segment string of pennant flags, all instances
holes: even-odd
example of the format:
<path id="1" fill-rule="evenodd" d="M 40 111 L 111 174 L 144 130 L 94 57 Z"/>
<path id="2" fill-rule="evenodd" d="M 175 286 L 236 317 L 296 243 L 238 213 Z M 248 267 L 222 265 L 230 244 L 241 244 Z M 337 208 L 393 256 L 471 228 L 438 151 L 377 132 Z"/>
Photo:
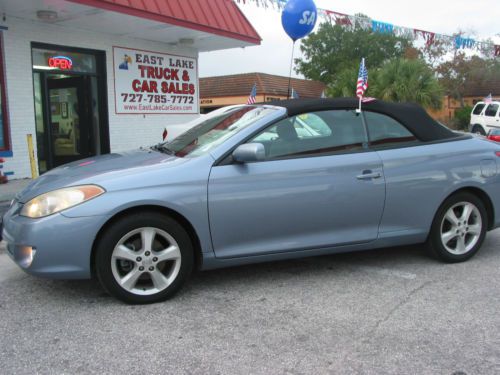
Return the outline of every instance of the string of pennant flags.
<path id="1" fill-rule="evenodd" d="M 473 50 L 489 53 L 495 57 L 500 57 L 500 46 L 490 42 L 481 41 L 468 37 L 464 37 L 460 35 L 452 36 L 424 30 L 400 26 L 363 17 L 356 16 L 325 9 L 318 8 L 318 17 L 320 21 L 333 23 L 352 30 L 360 28 L 364 30 L 370 30 L 377 33 L 388 33 L 414 40 L 422 40 L 428 48 L 437 43 L 450 43 L 458 50 L 462 49 Z M 249 4 L 253 4 L 266 9 L 273 9 L 280 12 L 285 6 L 288 0 L 236 0 L 237 3 L 245 5 Z"/>

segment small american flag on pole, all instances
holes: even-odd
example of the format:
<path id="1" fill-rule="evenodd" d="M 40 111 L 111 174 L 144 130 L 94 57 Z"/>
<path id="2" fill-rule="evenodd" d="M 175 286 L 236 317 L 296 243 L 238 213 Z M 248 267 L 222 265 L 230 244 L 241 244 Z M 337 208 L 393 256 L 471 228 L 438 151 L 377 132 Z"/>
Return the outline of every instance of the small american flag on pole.
<path id="1" fill-rule="evenodd" d="M 364 58 L 362 58 L 359 72 L 358 77 L 356 94 L 360 99 L 363 98 L 364 94 L 368 88 L 368 71 L 367 71 Z"/>
<path id="2" fill-rule="evenodd" d="M 248 105 L 255 104 L 256 102 L 257 88 L 257 84 L 254 84 L 253 88 L 252 89 L 249 97 L 248 98 L 247 103 Z"/>

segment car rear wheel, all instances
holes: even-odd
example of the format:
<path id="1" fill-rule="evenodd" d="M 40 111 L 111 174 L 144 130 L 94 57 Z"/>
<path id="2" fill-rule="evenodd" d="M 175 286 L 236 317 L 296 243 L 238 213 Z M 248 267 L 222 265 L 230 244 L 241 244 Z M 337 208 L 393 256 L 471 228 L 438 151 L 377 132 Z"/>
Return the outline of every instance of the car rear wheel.
<path id="1" fill-rule="evenodd" d="M 472 194 L 463 192 L 452 196 L 445 201 L 438 211 L 434 220 L 428 240 L 428 246 L 432 253 L 443 261 L 452 263 L 464 261 L 472 257 L 480 248 L 484 240 L 488 226 L 486 210 L 481 200 Z"/>
<path id="2" fill-rule="evenodd" d="M 98 242 L 96 250 L 96 272 L 102 286 L 113 296 L 127 303 L 139 304 L 163 301 L 174 295 L 182 286 L 188 278 L 193 268 L 193 248 L 189 235 L 180 224 L 171 218 L 157 213 L 152 212 L 136 214 L 124 217 L 107 228 Z"/>

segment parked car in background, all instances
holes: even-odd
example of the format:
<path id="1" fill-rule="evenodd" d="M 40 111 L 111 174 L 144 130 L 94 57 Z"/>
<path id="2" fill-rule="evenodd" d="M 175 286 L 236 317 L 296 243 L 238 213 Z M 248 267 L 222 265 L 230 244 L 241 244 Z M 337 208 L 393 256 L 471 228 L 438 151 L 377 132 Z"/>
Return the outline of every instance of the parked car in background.
<path id="1" fill-rule="evenodd" d="M 492 129 L 488 134 L 487 138 L 490 140 L 500 143 L 500 129 Z"/>
<path id="2" fill-rule="evenodd" d="M 488 103 L 482 102 L 477 103 L 474 107 L 471 114 L 470 128 L 470 132 L 479 134 L 485 136 L 493 129 L 500 129 L 500 101 L 495 101 Z"/>
<path id="3" fill-rule="evenodd" d="M 299 99 L 264 105 L 238 106 L 207 115 L 204 120 L 170 142 L 134 151 L 108 154 L 64 165 L 41 176 L 17 195 L 3 221 L 7 253 L 26 273 L 52 278 L 97 278 L 109 293 L 128 303 L 150 303 L 168 299 L 186 282 L 193 268 L 210 269 L 260 262 L 412 244 L 424 244 L 437 257 L 446 262 L 460 262 L 469 259 L 479 250 L 488 231 L 500 226 L 500 146 L 482 138 L 452 131 L 436 122 L 419 105 L 376 102 L 365 103 L 362 113 L 357 112 L 358 99 Z"/>

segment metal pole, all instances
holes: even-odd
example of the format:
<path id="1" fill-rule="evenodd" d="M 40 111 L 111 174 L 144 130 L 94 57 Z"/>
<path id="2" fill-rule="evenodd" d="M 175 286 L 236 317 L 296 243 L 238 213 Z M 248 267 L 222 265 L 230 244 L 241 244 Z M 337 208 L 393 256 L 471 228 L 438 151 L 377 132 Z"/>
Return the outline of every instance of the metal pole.
<path id="1" fill-rule="evenodd" d="M 33 139 L 32 134 L 27 134 L 27 138 L 28 150 L 30 162 L 31 171 L 32 179 L 34 179 L 38 177 L 38 173 L 36 165 L 34 150 Z"/>
<path id="2" fill-rule="evenodd" d="M 288 84 L 287 99 L 290 99 L 291 80 L 292 71 L 293 67 L 293 60 L 295 44 L 296 41 L 294 39 L 293 42 L 292 52 L 290 65 L 289 78 Z"/>

